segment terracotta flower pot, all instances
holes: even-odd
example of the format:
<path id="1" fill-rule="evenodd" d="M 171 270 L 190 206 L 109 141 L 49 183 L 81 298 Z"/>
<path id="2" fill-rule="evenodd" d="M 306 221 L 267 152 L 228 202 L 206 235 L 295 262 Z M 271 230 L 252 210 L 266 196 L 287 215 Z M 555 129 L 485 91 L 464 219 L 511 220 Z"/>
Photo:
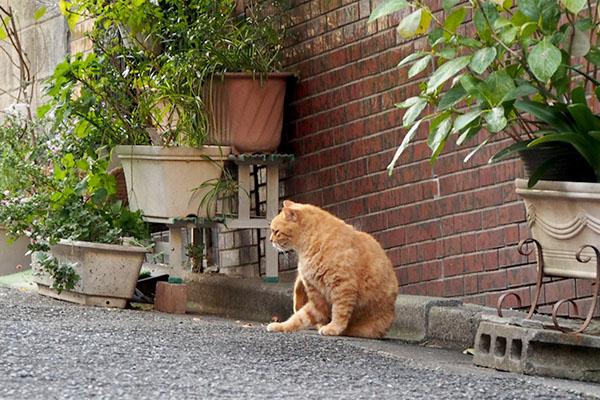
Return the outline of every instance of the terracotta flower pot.
<path id="1" fill-rule="evenodd" d="M 280 145 L 283 122 L 284 102 L 287 79 L 293 75 L 289 73 L 278 73 L 270 74 L 261 81 L 258 75 L 254 80 L 251 73 L 226 73 L 224 81 L 220 77 L 216 77 L 204 87 L 208 101 L 210 129 L 209 134 L 218 144 L 232 146 L 234 154 L 251 153 L 274 153 Z"/>

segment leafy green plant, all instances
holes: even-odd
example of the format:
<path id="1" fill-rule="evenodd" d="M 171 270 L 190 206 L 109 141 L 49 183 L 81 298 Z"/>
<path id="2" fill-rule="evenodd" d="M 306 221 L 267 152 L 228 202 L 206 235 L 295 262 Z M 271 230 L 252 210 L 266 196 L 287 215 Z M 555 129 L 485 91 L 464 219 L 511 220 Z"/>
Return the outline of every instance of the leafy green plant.
<path id="1" fill-rule="evenodd" d="M 115 190 L 115 178 L 107 173 L 108 161 L 94 152 L 89 152 L 86 143 L 70 131 L 52 130 L 57 125 L 44 119 L 33 123 L 23 117 L 13 116 L 6 120 L 0 128 L 0 140 L 5 146 L 0 159 L 0 176 L 4 176 L 0 196 L 0 222 L 13 238 L 27 236 L 31 238 L 29 250 L 47 252 L 51 245 L 62 239 L 66 239 L 115 244 L 121 243 L 124 237 L 132 237 L 142 243 L 150 235 L 139 211 L 134 213 L 114 199 Z M 55 265 L 54 261 L 48 261 L 47 266 L 59 283 L 76 279 L 69 272 L 69 268 Z M 19 140 L 20 135 L 39 138 L 36 144 Z"/>
<path id="2" fill-rule="evenodd" d="M 591 3 L 568 0 L 520 0 L 514 4 L 512 0 L 479 1 L 475 0 L 460 3 L 456 0 L 444 0 L 442 4 L 447 17 L 442 20 L 422 1 L 388 0 L 377 7 L 371 15 L 370 22 L 405 8 L 412 9 L 399 23 L 397 31 L 404 39 L 427 33 L 428 48 L 409 55 L 400 62 L 399 66 L 412 64 L 408 72 L 408 78 L 414 78 L 424 71 L 432 72 L 419 86 L 419 94 L 401 101 L 397 106 L 404 109 L 403 126 L 407 133 L 388 167 L 390 175 L 397 160 L 415 137 L 421 124 L 429 122 L 429 133 L 427 141 L 432 153 L 430 160 L 432 164 L 450 139 L 461 145 L 473 141 L 478 143 L 466 157 L 465 162 L 501 132 L 516 141 L 530 143 L 534 146 L 550 139 L 535 141 L 539 135 L 538 122 L 530 120 L 525 114 L 531 110 L 517 107 L 518 100 L 530 100 L 543 104 L 576 105 L 572 89 L 581 85 L 585 91 L 598 86 L 597 74 L 600 63 L 599 34 L 599 17 Z M 472 27 L 460 28 L 467 19 L 467 14 L 472 15 Z"/>
<path id="3" fill-rule="evenodd" d="M 75 272 L 73 263 L 60 264 L 57 258 L 47 253 L 41 252 L 37 261 L 44 271 L 53 277 L 52 288 L 56 289 L 59 295 L 64 290 L 69 290 L 73 289 L 76 283 L 80 280 L 80 276 Z"/>
<path id="4" fill-rule="evenodd" d="M 535 117 L 540 124 L 539 137 L 530 142 L 520 142 L 515 144 L 495 155 L 492 161 L 497 161 L 526 148 L 532 148 L 546 144 L 563 144 L 573 147 L 586 161 L 594 170 L 596 177 L 600 178 L 600 117 L 594 114 L 589 107 L 583 87 L 576 87 L 571 94 L 572 104 L 566 105 L 562 103 L 548 104 L 526 100 L 522 100 L 515 103 L 516 108 Z M 528 186 L 532 187 L 550 166 L 554 160 L 550 159 L 529 178 Z M 599 95 L 600 90 L 596 90 Z"/>

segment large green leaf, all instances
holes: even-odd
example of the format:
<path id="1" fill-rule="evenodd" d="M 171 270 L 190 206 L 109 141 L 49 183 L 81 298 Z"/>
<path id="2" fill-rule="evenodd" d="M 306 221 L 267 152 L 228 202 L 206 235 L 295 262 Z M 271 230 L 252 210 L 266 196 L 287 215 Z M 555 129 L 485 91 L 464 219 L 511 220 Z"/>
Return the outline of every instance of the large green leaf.
<path id="1" fill-rule="evenodd" d="M 454 132 L 460 132 L 479 117 L 483 113 L 482 109 L 478 108 L 475 108 L 470 111 L 457 117 L 454 122 L 453 129 Z"/>
<path id="2" fill-rule="evenodd" d="M 403 125 L 406 129 L 413 124 L 413 123 L 418 117 L 422 111 L 427 105 L 427 100 L 421 98 L 419 102 L 417 102 L 408 108 L 403 117 Z"/>
<path id="3" fill-rule="evenodd" d="M 496 49 L 493 47 L 487 47 L 477 51 L 474 53 L 470 62 L 470 66 L 473 71 L 478 74 L 481 74 L 485 71 L 495 58 L 497 53 Z"/>
<path id="4" fill-rule="evenodd" d="M 427 53 L 421 52 L 416 52 L 418 53 L 413 53 L 404 58 L 397 66 L 399 67 L 424 56 Z"/>
<path id="5" fill-rule="evenodd" d="M 469 64 L 470 60 L 470 56 L 462 56 L 455 59 L 449 61 L 441 65 L 431 76 L 427 84 L 427 93 L 430 94 L 434 92 L 440 86 L 453 76 L 457 74 L 461 70 Z"/>
<path id="6" fill-rule="evenodd" d="M 585 0 L 560 0 L 563 5 L 570 11 L 575 14 L 579 13 L 584 7 L 587 3 L 587 1 Z"/>
<path id="7" fill-rule="evenodd" d="M 590 131 L 595 131 L 600 130 L 600 123 L 586 104 L 578 103 L 567 106 L 568 111 L 573 118 L 578 131 L 581 133 L 586 134 Z"/>
<path id="8" fill-rule="evenodd" d="M 452 88 L 445 92 L 438 105 L 438 110 L 445 110 L 455 105 L 467 97 L 467 93 L 463 87 L 459 82 Z"/>
<path id="9" fill-rule="evenodd" d="M 501 105 L 493 108 L 486 116 L 487 127 L 488 131 L 495 133 L 499 132 L 506 127 L 507 120 L 504 114 L 504 109 Z"/>
<path id="10" fill-rule="evenodd" d="M 417 33 L 421 21 L 422 13 L 422 9 L 418 9 L 406 17 L 401 20 L 397 28 L 398 34 L 404 38 L 409 38 L 413 36 Z"/>
<path id="11" fill-rule="evenodd" d="M 532 95 L 538 93 L 538 88 L 528 83 L 525 83 L 511 90 L 502 98 L 501 103 L 514 100 Z"/>
<path id="12" fill-rule="evenodd" d="M 406 99 L 400 103 L 396 103 L 395 106 L 399 108 L 408 108 L 419 102 L 422 102 L 427 100 L 418 96 L 414 96 Z"/>
<path id="13" fill-rule="evenodd" d="M 423 121 L 422 119 L 415 122 L 415 123 L 407 133 L 403 139 L 401 144 L 396 151 L 391 161 L 388 165 L 386 169 L 387 169 L 389 175 L 391 175 L 393 171 L 395 164 L 401 155 L 408 146 L 418 131 L 418 128 Z"/>
<path id="14" fill-rule="evenodd" d="M 587 101 L 586 97 L 585 88 L 582 86 L 578 86 L 572 90 L 571 93 L 571 97 L 572 103 L 578 103 L 582 104 L 587 105 Z"/>
<path id="15" fill-rule="evenodd" d="M 466 13 L 465 7 L 462 7 L 455 10 L 451 13 L 448 16 L 445 20 L 443 25 L 445 29 L 444 35 L 447 39 L 451 37 L 451 33 L 455 33 L 457 29 L 462 23 L 465 19 Z"/>
<path id="16" fill-rule="evenodd" d="M 591 47 L 589 52 L 585 55 L 585 59 L 591 63 L 595 65 L 600 66 L 600 50 L 596 47 Z"/>
<path id="17" fill-rule="evenodd" d="M 428 65 L 432 57 L 431 55 L 427 55 L 416 62 L 415 62 L 408 72 L 408 78 L 411 78 L 416 75 L 423 71 Z"/>
<path id="18" fill-rule="evenodd" d="M 460 82 L 461 84 L 468 94 L 472 96 L 476 99 L 481 102 L 489 102 L 485 94 L 485 90 L 486 86 L 485 82 L 472 76 L 465 74 L 460 77 Z"/>
<path id="19" fill-rule="evenodd" d="M 8 37 L 7 33 L 4 28 L 0 26 L 0 40 L 3 40 L 7 38 Z"/>
<path id="20" fill-rule="evenodd" d="M 590 50 L 590 42 L 588 36 L 582 32 L 578 29 L 574 29 L 570 24 L 566 29 L 563 39 L 562 43 L 563 47 L 567 53 L 576 58 L 586 56 Z"/>
<path id="21" fill-rule="evenodd" d="M 436 152 L 441 143 L 444 142 L 447 137 L 450 133 L 452 126 L 452 118 L 448 115 L 445 119 L 438 124 L 428 137 L 427 141 L 428 145 L 433 152 Z"/>
<path id="22" fill-rule="evenodd" d="M 573 127 L 568 119 L 559 111 L 545 104 L 540 103 L 527 100 L 523 100 L 515 103 L 515 107 L 519 110 L 530 114 L 536 118 L 539 121 L 546 123 L 559 132 L 569 132 L 573 130 Z"/>
<path id="23" fill-rule="evenodd" d="M 548 38 L 545 38 L 537 44 L 536 44 L 530 52 L 528 58 L 531 70 L 538 79 L 543 82 L 547 82 L 557 70 L 560 65 L 562 57 L 559 49 L 554 46 Z"/>
<path id="24" fill-rule="evenodd" d="M 513 80 L 505 71 L 494 71 L 484 79 L 485 85 L 484 93 L 489 102 L 491 107 L 501 104 L 505 95 L 515 89 L 515 85 Z"/>
<path id="25" fill-rule="evenodd" d="M 375 9 L 371 14 L 368 22 L 371 22 L 379 18 L 401 10 L 410 4 L 405 0 L 388 0 L 379 5 Z"/>

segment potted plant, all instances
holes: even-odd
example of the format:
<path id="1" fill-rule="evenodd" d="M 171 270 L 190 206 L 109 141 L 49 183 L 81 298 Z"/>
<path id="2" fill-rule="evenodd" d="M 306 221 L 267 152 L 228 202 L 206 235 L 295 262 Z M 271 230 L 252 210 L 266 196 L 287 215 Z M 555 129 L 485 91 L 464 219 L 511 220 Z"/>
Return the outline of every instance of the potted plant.
<path id="1" fill-rule="evenodd" d="M 429 122 L 428 144 L 431 150 L 432 164 L 448 141 L 453 140 L 459 145 L 476 142 L 465 161 L 503 132 L 515 142 L 502 149 L 489 160 L 495 162 L 515 154 L 525 157 L 543 155 L 547 158 L 535 162 L 528 180 L 516 180 L 517 191 L 525 200 L 528 221 L 533 237 L 542 246 L 538 250 L 538 296 L 544 275 L 599 279 L 594 262 L 584 264 L 596 256 L 587 246 L 583 257 L 575 257 L 583 247 L 598 242 L 600 214 L 595 198 L 600 199 L 600 183 L 555 182 L 542 179 L 557 179 L 596 182 L 600 174 L 600 120 L 587 104 L 597 101 L 590 93 L 598 94 L 597 74 L 600 63 L 600 49 L 598 45 L 598 28 L 600 21 L 594 7 L 584 2 L 545 0 L 538 1 L 520 0 L 516 5 L 511 1 L 470 1 L 462 4 L 455 0 L 443 0 L 445 19 L 439 19 L 425 3 L 389 0 L 376 7 L 371 16 L 371 21 L 407 7 L 413 8 L 398 24 L 398 33 L 405 38 L 428 32 L 428 49 L 410 54 L 400 62 L 400 66 L 412 64 L 408 72 L 409 79 L 431 68 L 431 74 L 420 87 L 417 95 L 404 100 L 396 106 L 405 109 L 403 124 L 408 131 L 388 167 L 390 175 L 396 162 L 415 137 L 421 124 Z M 459 29 L 467 17 L 468 8 L 474 25 L 464 30 Z M 574 172 L 566 176 L 554 173 L 574 168 Z M 429 30 L 431 23 L 438 25 Z"/>
<path id="2" fill-rule="evenodd" d="M 47 137 L 35 144 L 20 144 L 16 147 L 27 151 L 4 152 L 2 168 L 13 172 L 18 178 L 13 179 L 7 190 L 0 194 L 0 220 L 14 238 L 26 236 L 30 241 L 29 248 L 36 256 L 33 263 L 34 280 L 38 285 L 40 293 L 65 300 L 84 304 L 122 308 L 133 294 L 146 248 L 134 243 L 142 243 L 148 237 L 148 231 L 140 212 L 131 212 L 118 201 L 114 201 L 115 179 L 106 172 L 108 161 L 87 150 L 85 141 L 79 138 L 71 131 L 61 131 L 50 126 Z M 14 143 L 4 142 L 5 146 L 14 147 Z"/>
<path id="3" fill-rule="evenodd" d="M 268 20 L 257 27 L 258 20 L 239 19 L 233 12 L 234 1 L 209 2 L 205 1 L 183 2 L 171 0 L 156 4 L 145 0 L 133 8 L 124 0 L 101 5 L 91 1 L 75 2 L 64 12 L 71 21 L 84 12 L 96 18 L 95 28 L 90 34 L 96 52 L 86 57 L 76 56 L 57 69 L 50 92 L 59 104 L 76 118 L 76 130 L 102 129 L 106 143 L 114 147 L 124 165 L 125 177 L 127 181 L 130 207 L 143 210 L 146 216 L 162 218 L 185 217 L 192 214 L 201 217 L 214 215 L 215 209 L 213 199 L 218 197 L 213 191 L 234 186 L 205 183 L 231 178 L 220 173 L 230 150 L 227 144 L 235 144 L 227 139 L 228 131 L 210 122 L 222 119 L 211 114 L 209 110 L 232 108 L 213 105 L 214 94 L 223 92 L 215 88 L 221 83 L 212 77 L 233 67 L 252 72 L 259 83 L 270 81 L 264 74 L 278 64 L 282 36 L 273 37 L 274 28 Z M 159 38 L 162 49 L 160 53 L 152 52 L 140 45 L 139 35 Z M 138 32 L 132 32 L 126 45 L 120 37 L 122 30 L 115 29 L 124 23 L 135 24 Z M 162 164 L 158 159 L 168 160 L 180 166 L 188 166 L 188 171 L 162 172 Z M 200 149 L 209 149 L 208 142 L 221 145 L 208 154 L 201 153 Z M 197 174 L 200 162 L 211 175 Z M 81 94 L 74 101 L 70 94 L 77 87 Z M 184 184 L 179 188 L 157 186 L 157 184 Z M 159 209 L 167 205 L 176 206 L 168 210 Z M 144 184 L 145 175 L 153 179 Z M 149 172 L 160 165 L 161 171 Z M 268 40 L 274 40 L 278 43 L 267 45 Z M 173 197 L 162 196 L 173 192 Z M 185 179 L 172 179 L 173 175 Z"/>
<path id="4" fill-rule="evenodd" d="M 445 0 L 442 5 L 448 17 L 440 21 L 424 3 L 388 0 L 379 5 L 371 15 L 371 21 L 407 7 L 413 11 L 399 22 L 398 33 L 406 38 L 428 32 L 428 49 L 410 54 L 400 62 L 400 66 L 412 64 L 408 72 L 409 79 L 431 67 L 431 73 L 416 96 L 404 100 L 396 106 L 406 109 L 403 119 L 403 127 L 408 131 L 388 168 L 390 174 L 395 163 L 417 134 L 418 128 L 424 122 L 429 122 L 428 143 L 432 152 L 432 164 L 449 140 L 455 140 L 458 145 L 475 142 L 473 150 L 466 156 L 465 162 L 502 132 L 516 142 L 501 151 L 490 160 L 497 161 L 530 147 L 546 146 L 547 142 L 536 140 L 547 132 L 539 127 L 539 122 L 527 115 L 530 109 L 518 108 L 519 100 L 529 100 L 542 104 L 560 104 L 567 106 L 575 103 L 580 92 L 572 90 L 579 85 L 586 94 L 598 85 L 596 77 L 600 63 L 600 50 L 597 45 L 598 17 L 584 2 L 558 2 L 554 0 L 521 1 L 515 7 L 512 2 L 472 1 L 464 4 L 454 0 Z M 572 142 L 554 141 L 553 149 L 571 152 L 575 150 Z M 468 7 L 473 13 L 472 28 L 465 31 L 458 29 L 465 20 Z"/>

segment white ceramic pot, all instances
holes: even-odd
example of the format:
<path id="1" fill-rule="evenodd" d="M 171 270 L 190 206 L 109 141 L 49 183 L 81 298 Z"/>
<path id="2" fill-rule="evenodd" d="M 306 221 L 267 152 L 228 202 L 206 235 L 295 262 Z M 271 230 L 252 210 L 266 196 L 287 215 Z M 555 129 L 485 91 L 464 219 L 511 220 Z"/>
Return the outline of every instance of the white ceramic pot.
<path id="1" fill-rule="evenodd" d="M 130 210 L 141 210 L 146 217 L 161 218 L 184 218 L 192 215 L 200 217 L 214 217 L 215 203 L 209 213 L 200 206 L 202 199 L 208 192 L 210 188 L 196 189 L 205 182 L 217 180 L 221 177 L 223 165 L 231 151 L 231 147 L 223 146 L 205 146 L 201 148 L 144 146 L 117 146 L 115 150 L 122 162 L 125 175 Z"/>
<path id="2" fill-rule="evenodd" d="M 70 263 L 80 278 L 72 290 L 63 290 L 59 295 L 56 290 L 51 288 L 54 280 L 37 262 L 33 262 L 34 281 L 38 286 L 39 293 L 48 296 L 75 303 L 98 306 L 124 308 L 128 299 L 134 294 L 146 249 L 138 246 L 129 246 L 76 241 L 62 240 L 51 247 L 50 253 L 57 258 L 60 264 Z"/>
<path id="3" fill-rule="evenodd" d="M 567 182 L 553 181 L 540 181 L 531 189 L 527 189 L 527 179 L 516 179 L 516 193 L 523 198 L 527 211 L 527 220 L 533 237 L 541 244 L 545 274 L 565 277 L 594 279 L 596 275 L 596 258 L 594 252 L 589 248 L 581 254 L 593 258 L 586 263 L 577 262 L 575 254 L 585 245 L 593 245 L 600 248 L 600 183 Z"/>
<path id="4" fill-rule="evenodd" d="M 0 227 L 0 276 L 12 274 L 20 271 L 24 269 L 30 269 L 31 257 L 24 254 L 28 251 L 27 246 L 30 240 L 26 237 L 22 237 L 10 244 L 8 243 L 9 239 L 7 232 L 4 228 Z"/>

